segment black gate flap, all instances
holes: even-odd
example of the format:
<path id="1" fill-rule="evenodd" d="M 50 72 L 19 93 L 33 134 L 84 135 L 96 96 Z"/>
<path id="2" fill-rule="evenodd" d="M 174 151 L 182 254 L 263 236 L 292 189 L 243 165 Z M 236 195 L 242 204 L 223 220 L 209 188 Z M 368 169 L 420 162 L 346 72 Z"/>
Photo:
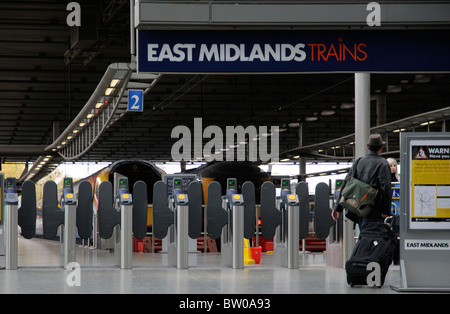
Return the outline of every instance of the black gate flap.
<path id="1" fill-rule="evenodd" d="M 78 190 L 78 203 L 76 211 L 76 224 L 80 238 L 85 239 L 90 238 L 92 234 L 92 227 L 93 205 L 93 200 L 92 187 L 91 183 L 87 181 L 84 181 L 80 183 Z"/>
<path id="2" fill-rule="evenodd" d="M 174 223 L 174 213 L 169 207 L 168 203 L 167 188 L 166 184 L 162 181 L 159 181 L 154 184 L 153 193 L 153 231 L 156 238 L 162 239 L 166 237 L 168 230 L 169 226 Z"/>
<path id="3" fill-rule="evenodd" d="M 101 238 L 106 239 L 110 238 L 112 236 L 114 227 L 115 225 L 120 224 L 121 219 L 119 210 L 118 212 L 113 205 L 114 204 L 112 183 L 108 181 L 104 181 L 100 184 L 99 189 L 98 216 L 99 228 L 99 234 Z"/>
<path id="4" fill-rule="evenodd" d="M 62 209 L 58 207 L 57 190 L 57 184 L 53 181 L 48 181 L 44 184 L 43 193 L 43 203 L 42 207 L 43 221 L 43 234 L 44 238 L 48 239 L 52 239 L 56 237 L 58 228 L 60 225 L 64 224 L 64 213 Z"/>
<path id="5" fill-rule="evenodd" d="M 309 199 L 308 184 L 305 182 L 300 182 L 297 186 L 296 191 L 299 201 L 299 239 L 304 239 L 308 237 L 309 231 Z"/>
<path id="6" fill-rule="evenodd" d="M 227 211 L 223 209 L 222 204 L 222 195 L 221 186 L 219 182 L 213 181 L 208 185 L 207 204 L 207 232 L 209 237 L 213 239 L 217 239 L 221 236 L 221 232 L 223 227 L 228 221 L 228 216 Z"/>
<path id="7" fill-rule="evenodd" d="M 255 227 L 256 223 L 255 219 L 256 215 L 255 210 L 255 188 L 253 182 L 247 181 L 243 184 L 241 189 L 244 201 L 244 238 L 251 239 L 255 234 Z"/>
<path id="8" fill-rule="evenodd" d="M 201 234 L 202 220 L 202 191 L 201 186 L 199 182 L 194 181 L 189 184 L 188 188 L 189 212 L 189 237 L 193 239 L 197 239 Z"/>
<path id="9" fill-rule="evenodd" d="M 147 184 L 143 181 L 137 181 L 133 187 L 133 216 L 132 221 L 133 227 L 132 225 L 134 236 L 139 239 L 143 239 L 146 235 L 147 231 L 148 202 L 147 197 Z"/>
<path id="10" fill-rule="evenodd" d="M 280 211 L 276 207 L 276 200 L 275 187 L 272 182 L 266 181 L 261 186 L 261 231 L 263 238 L 270 239 L 274 237 L 277 226 L 281 224 L 282 217 Z"/>
<path id="11" fill-rule="evenodd" d="M 331 210 L 329 206 L 329 186 L 325 183 L 321 182 L 316 185 L 315 194 L 314 219 L 314 223 L 316 236 L 320 239 L 325 239 L 329 234 L 330 227 L 335 223 L 331 216 Z"/>
<path id="12" fill-rule="evenodd" d="M 21 206 L 18 211 L 18 223 L 21 228 L 22 236 L 27 239 L 31 239 L 35 235 L 36 227 L 36 194 L 35 183 L 29 180 L 22 183 L 22 197 Z"/>

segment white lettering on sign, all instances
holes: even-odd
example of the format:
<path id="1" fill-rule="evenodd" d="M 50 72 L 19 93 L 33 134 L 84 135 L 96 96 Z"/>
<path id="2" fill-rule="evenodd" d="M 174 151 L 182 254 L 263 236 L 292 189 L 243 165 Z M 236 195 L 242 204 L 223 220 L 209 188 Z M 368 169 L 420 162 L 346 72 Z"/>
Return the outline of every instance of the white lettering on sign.
<path id="1" fill-rule="evenodd" d="M 450 250 L 450 240 L 419 240 L 415 239 L 413 240 L 409 240 L 405 239 L 405 250 Z"/>
<path id="2" fill-rule="evenodd" d="M 197 60 L 201 62 L 211 61 L 218 62 L 218 61 L 227 62 L 239 61 L 244 62 L 260 61 L 267 62 L 272 60 L 285 62 L 292 61 L 302 62 L 306 59 L 305 44 L 299 43 L 294 45 L 285 43 L 272 45 L 268 44 L 254 44 L 248 49 L 245 44 L 235 45 L 237 44 L 201 44 L 198 53 Z M 178 43 L 173 45 L 167 44 L 153 44 L 151 43 L 147 45 L 148 52 L 147 57 L 148 62 L 160 62 L 165 60 L 173 62 L 193 61 L 194 51 L 197 47 L 196 44 L 186 44 Z"/>

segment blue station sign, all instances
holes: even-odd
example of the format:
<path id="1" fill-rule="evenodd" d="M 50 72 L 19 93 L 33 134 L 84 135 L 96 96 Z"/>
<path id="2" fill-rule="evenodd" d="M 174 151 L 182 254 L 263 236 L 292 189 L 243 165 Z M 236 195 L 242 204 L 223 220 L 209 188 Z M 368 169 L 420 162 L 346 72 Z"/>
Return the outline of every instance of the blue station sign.
<path id="1" fill-rule="evenodd" d="M 342 31 L 258 30 L 240 30 L 236 31 L 216 30 L 189 31 L 169 30 L 138 30 L 138 72 L 174 73 L 291 73 L 314 72 L 356 72 L 360 71 L 375 72 L 443 72 L 450 71 L 450 42 L 445 31 L 390 30 Z"/>

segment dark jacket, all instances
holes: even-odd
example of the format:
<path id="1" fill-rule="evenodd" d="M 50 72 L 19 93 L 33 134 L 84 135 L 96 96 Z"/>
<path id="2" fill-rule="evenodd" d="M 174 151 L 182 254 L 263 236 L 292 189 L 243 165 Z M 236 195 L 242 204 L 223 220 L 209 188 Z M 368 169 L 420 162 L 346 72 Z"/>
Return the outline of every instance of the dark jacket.
<path id="1" fill-rule="evenodd" d="M 392 196 L 390 167 L 386 160 L 375 152 L 370 151 L 366 156 L 361 158 L 353 164 L 347 175 L 345 181 L 350 175 L 368 184 L 379 191 L 375 201 L 375 207 L 367 217 L 381 219 L 381 214 L 391 215 L 391 200 Z M 343 212 L 343 208 L 337 201 L 334 209 L 339 212 Z M 342 198 L 340 194 L 338 199 Z M 355 169 L 355 164 L 356 166 L 356 172 Z"/>

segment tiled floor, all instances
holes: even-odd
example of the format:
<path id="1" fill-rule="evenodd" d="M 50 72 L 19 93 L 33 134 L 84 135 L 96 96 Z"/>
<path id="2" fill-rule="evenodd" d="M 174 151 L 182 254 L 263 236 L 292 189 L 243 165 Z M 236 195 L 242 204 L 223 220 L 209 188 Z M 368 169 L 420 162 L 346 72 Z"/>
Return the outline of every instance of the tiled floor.
<path id="1" fill-rule="evenodd" d="M 389 285 L 400 285 L 399 266 L 392 265 L 387 275 L 385 285 L 380 289 L 372 287 L 358 287 L 352 288 L 348 286 L 344 269 L 326 266 L 326 254 L 320 253 L 300 254 L 300 268 L 293 270 L 274 265 L 274 255 L 263 253 L 260 264 L 246 265 L 244 269 L 236 270 L 220 266 L 220 255 L 213 253 L 191 253 L 189 257 L 190 269 L 180 270 L 167 266 L 167 254 L 155 253 L 133 253 L 133 269 L 122 270 L 114 266 L 114 254 L 104 250 L 95 250 L 77 246 L 77 262 L 81 265 L 79 286 L 69 286 L 65 280 L 73 273 L 62 268 L 59 255 L 60 247 L 59 242 L 37 239 L 27 240 L 19 238 L 18 270 L 0 270 L 0 293 L 140 293 L 203 294 L 259 294 L 336 293 L 340 294 L 355 293 L 366 293 L 387 294 L 398 293 L 391 289 Z M 3 256 L 0 265 L 5 266 Z"/>

